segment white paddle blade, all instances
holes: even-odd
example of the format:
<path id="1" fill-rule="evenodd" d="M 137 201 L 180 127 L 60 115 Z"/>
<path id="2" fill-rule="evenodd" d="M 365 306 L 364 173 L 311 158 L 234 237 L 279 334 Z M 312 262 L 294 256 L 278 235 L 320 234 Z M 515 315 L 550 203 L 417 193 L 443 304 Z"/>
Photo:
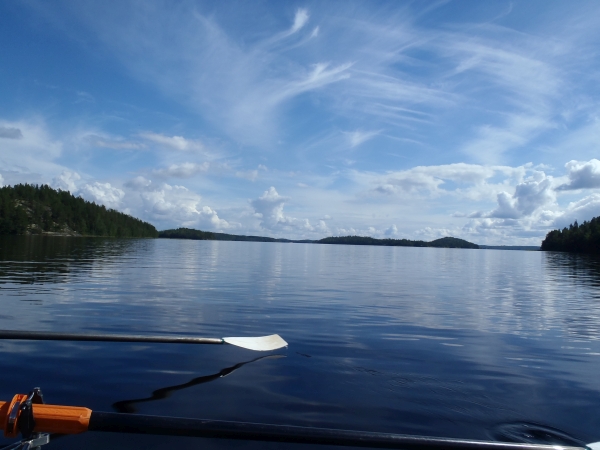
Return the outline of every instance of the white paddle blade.
<path id="1" fill-rule="evenodd" d="M 270 351 L 285 347 L 289 344 L 278 335 L 274 333 L 274 335 L 259 337 L 226 337 L 222 338 L 225 343 L 244 348 L 257 351 Z"/>
<path id="2" fill-rule="evenodd" d="M 600 442 L 595 442 L 593 443 L 587 444 L 587 447 L 591 448 L 593 450 L 600 450 Z"/>

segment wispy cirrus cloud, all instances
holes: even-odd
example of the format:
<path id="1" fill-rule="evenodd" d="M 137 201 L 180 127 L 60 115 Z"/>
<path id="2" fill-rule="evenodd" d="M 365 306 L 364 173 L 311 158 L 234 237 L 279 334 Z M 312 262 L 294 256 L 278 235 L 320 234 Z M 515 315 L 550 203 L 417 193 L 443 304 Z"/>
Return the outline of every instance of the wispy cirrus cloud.
<path id="1" fill-rule="evenodd" d="M 142 142 L 138 142 L 121 138 L 110 137 L 106 136 L 100 136 L 93 134 L 89 134 L 91 135 L 86 135 L 84 139 L 89 145 L 102 148 L 107 148 L 117 150 L 137 150 L 146 148 L 146 145 Z"/>
<path id="2" fill-rule="evenodd" d="M 146 132 L 144 133 L 140 133 L 140 137 L 150 142 L 158 145 L 164 148 L 180 151 L 191 151 L 200 152 L 205 149 L 204 145 L 198 140 L 187 139 L 182 136 L 167 136 L 162 134 L 150 132 Z"/>

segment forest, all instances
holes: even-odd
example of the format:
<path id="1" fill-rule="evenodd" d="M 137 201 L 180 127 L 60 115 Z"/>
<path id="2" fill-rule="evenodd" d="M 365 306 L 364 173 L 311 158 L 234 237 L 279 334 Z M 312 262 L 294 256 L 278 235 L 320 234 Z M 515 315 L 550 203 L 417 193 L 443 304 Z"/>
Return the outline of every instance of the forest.
<path id="1" fill-rule="evenodd" d="M 0 235 L 47 234 L 57 234 L 78 236 L 140 237 L 157 237 L 158 233 L 154 226 L 133 217 L 74 196 L 68 191 L 56 190 L 46 185 L 19 184 L 14 186 L 7 186 L 0 188 Z"/>
<path id="2" fill-rule="evenodd" d="M 447 237 L 428 242 L 419 240 L 415 241 L 404 239 L 378 239 L 369 237 L 355 236 L 344 236 L 342 237 L 330 237 L 322 239 L 316 242 L 324 244 L 366 245 L 387 246 L 420 247 L 456 248 L 462 248 L 479 249 L 478 245 L 459 238 Z"/>
<path id="3" fill-rule="evenodd" d="M 210 232 L 187 228 L 179 228 L 177 229 L 173 229 L 161 231 L 160 230 L 158 238 L 184 239 L 201 240 L 241 241 L 264 242 L 293 242 L 297 243 L 304 242 L 313 242 L 315 241 L 301 240 L 292 240 L 259 236 L 237 235 L 214 232 Z"/>
<path id="4" fill-rule="evenodd" d="M 545 251 L 558 251 L 584 253 L 596 254 L 600 254 L 600 217 L 596 217 L 588 221 L 584 221 L 580 226 L 576 221 L 567 228 L 567 226 L 561 230 L 554 230 L 549 232 L 542 243 L 541 249 Z"/>

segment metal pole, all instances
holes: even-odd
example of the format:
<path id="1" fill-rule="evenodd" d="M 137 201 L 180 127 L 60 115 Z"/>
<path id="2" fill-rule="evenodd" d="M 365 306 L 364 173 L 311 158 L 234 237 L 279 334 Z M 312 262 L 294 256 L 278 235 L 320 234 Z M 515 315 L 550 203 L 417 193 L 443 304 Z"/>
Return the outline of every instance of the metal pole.
<path id="1" fill-rule="evenodd" d="M 70 341 L 92 341 L 115 342 L 132 342 L 155 343 L 203 344 L 222 344 L 225 342 L 220 338 L 209 338 L 176 336 L 155 336 L 133 335 L 103 334 L 77 334 L 69 333 L 47 332 L 15 331 L 11 330 L 0 330 L 0 339 L 31 340 L 47 340 Z"/>

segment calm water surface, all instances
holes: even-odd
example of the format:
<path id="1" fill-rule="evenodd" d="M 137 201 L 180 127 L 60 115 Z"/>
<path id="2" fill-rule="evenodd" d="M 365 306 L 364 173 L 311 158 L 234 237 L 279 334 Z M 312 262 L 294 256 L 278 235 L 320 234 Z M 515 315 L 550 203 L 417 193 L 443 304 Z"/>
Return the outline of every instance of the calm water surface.
<path id="1" fill-rule="evenodd" d="M 0 401 L 41 385 L 48 403 L 79 405 L 99 410 L 364 430 L 479 439 L 551 441 L 570 438 L 585 442 L 600 441 L 600 260 L 570 255 L 537 252 L 170 240 L 125 240 L 0 237 L 0 329 L 181 335 L 211 337 L 280 334 L 290 343 L 289 348 L 266 354 L 225 346 L 197 346 L 166 344 L 91 343 L 0 341 Z M 146 448 L 211 449 L 303 448 L 307 446 L 101 433 L 89 433 L 54 440 L 46 449 Z M 213 375 L 245 361 L 241 367 L 222 378 Z"/>

